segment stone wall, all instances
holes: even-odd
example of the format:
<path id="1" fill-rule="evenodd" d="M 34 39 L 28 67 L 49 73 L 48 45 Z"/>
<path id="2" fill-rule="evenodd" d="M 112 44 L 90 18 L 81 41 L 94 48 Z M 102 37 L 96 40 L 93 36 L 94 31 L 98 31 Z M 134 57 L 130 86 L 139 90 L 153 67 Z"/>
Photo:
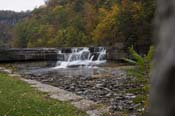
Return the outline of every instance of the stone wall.
<path id="1" fill-rule="evenodd" d="M 128 51 L 124 49 L 124 47 L 123 43 L 117 43 L 116 45 L 112 47 L 108 47 L 107 50 L 107 60 L 112 61 L 120 61 L 124 58 L 128 57 L 128 53 L 125 51 Z"/>
<path id="2" fill-rule="evenodd" d="M 11 49 L 0 49 L 0 62 L 22 61 L 37 61 L 52 60 L 57 60 L 57 53 L 58 49 L 50 48 L 37 48 L 33 49 L 27 48 L 22 49 L 20 48 L 13 48 Z"/>

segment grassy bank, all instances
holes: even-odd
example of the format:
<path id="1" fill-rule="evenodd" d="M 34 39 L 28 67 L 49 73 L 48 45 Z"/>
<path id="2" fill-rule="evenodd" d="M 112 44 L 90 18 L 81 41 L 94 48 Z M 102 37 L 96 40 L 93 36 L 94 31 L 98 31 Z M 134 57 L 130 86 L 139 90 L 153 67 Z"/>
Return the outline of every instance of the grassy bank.
<path id="1" fill-rule="evenodd" d="M 49 99 L 47 94 L 42 93 L 35 90 L 28 85 L 21 81 L 17 78 L 13 78 L 8 76 L 8 75 L 0 73 L 0 116 L 87 116 L 86 114 L 78 110 L 68 103 L 56 101 L 56 100 Z"/>

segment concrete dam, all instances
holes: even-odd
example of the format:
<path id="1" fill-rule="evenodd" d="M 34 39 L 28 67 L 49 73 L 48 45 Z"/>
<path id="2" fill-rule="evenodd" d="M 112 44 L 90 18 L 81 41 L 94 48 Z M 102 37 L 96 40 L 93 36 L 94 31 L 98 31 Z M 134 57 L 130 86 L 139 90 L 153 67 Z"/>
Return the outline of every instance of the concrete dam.
<path id="1" fill-rule="evenodd" d="M 9 62 L 26 61 L 56 61 L 61 60 L 61 61 L 65 59 L 63 55 L 58 53 L 61 51 L 63 53 L 68 54 L 72 53 L 73 48 L 75 49 L 75 47 L 72 48 L 16 48 L 0 49 L 0 62 Z M 111 61 L 115 61 L 120 60 L 125 57 L 127 57 L 126 51 L 125 53 L 124 50 L 117 48 L 107 48 L 103 47 L 106 49 L 106 59 Z M 97 57 L 98 51 L 100 47 L 88 47 L 89 51 L 94 55 L 94 58 Z M 85 47 L 79 47 L 76 49 L 80 49 Z"/>

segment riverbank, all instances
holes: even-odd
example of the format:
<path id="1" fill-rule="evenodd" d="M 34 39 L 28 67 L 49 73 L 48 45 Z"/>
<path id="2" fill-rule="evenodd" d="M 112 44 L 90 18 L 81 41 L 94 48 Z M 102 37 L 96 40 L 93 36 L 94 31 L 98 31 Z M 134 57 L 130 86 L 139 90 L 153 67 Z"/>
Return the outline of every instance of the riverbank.
<path id="1" fill-rule="evenodd" d="M 145 97 L 146 95 L 142 89 L 145 85 L 142 83 L 136 78 L 127 74 L 127 70 L 134 67 L 130 66 L 118 65 L 113 66 L 113 65 L 108 67 L 108 66 L 96 68 L 76 68 L 56 69 L 47 67 L 47 64 L 43 63 L 39 64 L 33 63 L 25 63 L 21 64 L 22 63 L 18 64 L 8 65 L 5 66 L 10 68 L 12 65 L 16 71 L 17 72 L 21 74 L 24 79 L 30 80 L 39 82 L 56 87 L 57 87 L 63 90 L 68 91 L 77 95 L 83 98 L 84 99 L 89 100 L 106 107 L 107 108 L 109 108 L 109 114 L 103 116 L 137 116 L 141 116 L 144 111 L 145 111 L 144 107 Z"/>
<path id="2" fill-rule="evenodd" d="M 130 116 L 138 116 L 144 112 L 144 101 L 145 95 L 143 90 L 142 89 L 144 85 L 141 83 L 134 77 L 128 75 L 127 73 L 127 69 L 131 67 L 128 66 L 121 66 L 117 67 L 111 67 L 89 68 L 74 68 L 60 69 L 56 69 L 32 70 L 26 73 L 22 74 L 24 78 L 39 81 L 39 82 L 51 85 L 76 94 L 86 99 L 91 100 L 99 104 L 102 104 L 108 107 L 111 113 L 115 116 L 120 112 L 126 113 Z"/>
<path id="3" fill-rule="evenodd" d="M 4 107 L 0 107 L 0 115 L 5 116 L 23 116 L 21 115 L 30 116 L 70 116 L 71 113 L 71 116 L 87 116 L 87 114 L 77 109 L 72 105 L 66 102 L 61 102 L 56 100 L 50 99 L 46 93 L 42 93 L 32 88 L 27 84 L 22 81 L 17 77 L 11 77 L 4 73 L 0 72 L 0 106 L 2 106 Z"/>

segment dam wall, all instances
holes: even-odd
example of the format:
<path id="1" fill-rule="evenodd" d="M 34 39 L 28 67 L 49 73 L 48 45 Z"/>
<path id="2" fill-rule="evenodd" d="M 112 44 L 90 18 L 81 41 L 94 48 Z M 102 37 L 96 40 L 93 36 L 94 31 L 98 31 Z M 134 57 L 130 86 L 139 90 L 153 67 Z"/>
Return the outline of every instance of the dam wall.
<path id="1" fill-rule="evenodd" d="M 21 61 L 42 61 L 53 60 L 57 60 L 57 52 L 58 50 L 54 48 L 10 48 L 8 49 L 0 49 L 0 62 L 6 62 Z"/>
<path id="2" fill-rule="evenodd" d="M 0 62 L 9 62 L 26 61 L 56 61 L 65 59 L 63 57 L 63 56 L 58 54 L 59 51 L 61 51 L 65 53 L 71 53 L 71 49 L 73 48 L 10 48 L 6 49 L 0 49 Z M 109 47 L 111 48 L 106 48 L 107 52 L 106 55 L 106 59 L 109 60 L 116 61 L 120 60 L 128 55 L 122 50 L 118 48 L 114 47 Z M 89 50 L 92 52 L 96 52 L 97 48 L 95 47 L 89 47 Z"/>

